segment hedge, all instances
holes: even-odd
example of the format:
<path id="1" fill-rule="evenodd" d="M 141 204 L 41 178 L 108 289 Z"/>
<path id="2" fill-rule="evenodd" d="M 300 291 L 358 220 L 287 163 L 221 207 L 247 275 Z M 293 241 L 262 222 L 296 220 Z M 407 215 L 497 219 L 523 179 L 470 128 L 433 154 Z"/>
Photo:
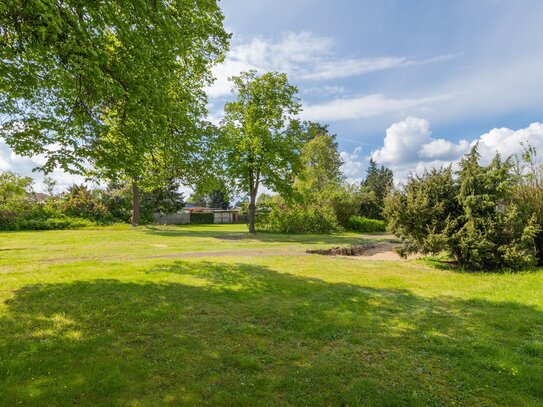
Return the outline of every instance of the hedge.
<path id="1" fill-rule="evenodd" d="M 25 230 L 53 230 L 76 229 L 97 225 L 95 223 L 86 219 L 69 217 L 58 217 L 60 218 L 38 219 L 17 219 L 11 222 L 0 222 L 0 230 L 12 231 Z"/>
<path id="2" fill-rule="evenodd" d="M 357 216 L 350 216 L 348 223 L 348 229 L 354 231 L 363 233 L 380 232 L 386 232 L 386 224 L 384 221 Z"/>
<path id="3" fill-rule="evenodd" d="M 213 224 L 214 222 L 214 213 L 208 212 L 193 212 L 191 213 L 190 214 L 190 224 Z"/>

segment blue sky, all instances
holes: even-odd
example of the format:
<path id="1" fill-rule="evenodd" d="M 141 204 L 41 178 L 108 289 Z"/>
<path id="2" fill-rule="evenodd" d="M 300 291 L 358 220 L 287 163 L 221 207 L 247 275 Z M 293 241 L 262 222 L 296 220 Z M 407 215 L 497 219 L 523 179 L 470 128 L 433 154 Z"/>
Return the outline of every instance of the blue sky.
<path id="1" fill-rule="evenodd" d="M 372 153 L 403 176 L 416 167 L 436 165 L 457 159 L 474 140 L 486 140 L 487 156 L 498 150 L 506 154 L 515 152 L 510 147 L 524 137 L 543 148 L 543 135 L 538 126 L 528 127 L 543 120 L 543 2 L 526 0 L 419 0 L 415 1 L 387 0 L 375 1 L 353 0 L 328 1 L 322 0 L 224 0 L 225 23 L 233 38 L 230 56 L 216 71 L 219 79 L 211 93 L 212 115 L 219 115 L 229 87 L 224 78 L 244 68 L 287 71 L 292 82 L 298 86 L 304 105 L 303 117 L 328 124 L 337 136 L 346 161 L 353 158 L 353 151 L 362 165 Z M 411 157 L 391 153 L 404 144 L 418 144 Z M 389 149 L 378 154 L 388 133 Z M 348 175 L 355 179 L 364 175 L 353 170 Z M 482 138 L 494 128 L 502 130 Z M 432 153 L 432 144 L 437 150 Z"/>
<path id="2" fill-rule="evenodd" d="M 490 158 L 497 150 L 506 155 L 518 152 L 521 141 L 528 141 L 543 150 L 543 47 L 543 1 L 539 0 L 335 0 L 222 0 L 226 29 L 233 34 L 231 50 L 223 64 L 214 69 L 218 81 L 209 90 L 211 119 L 218 120 L 225 101 L 230 97 L 227 77 L 249 69 L 286 71 L 292 83 L 298 86 L 304 107 L 303 118 L 329 124 L 331 131 L 337 134 L 344 161 L 344 172 L 351 181 L 362 179 L 370 155 L 392 168 L 401 182 L 412 171 L 456 161 L 475 141 L 479 140 L 484 158 Z M 11 169 L 28 175 L 39 162 L 39 157 L 29 159 L 15 156 L 5 144 L 0 143 L 0 169 Z M 79 180 L 75 177 L 58 172 L 54 174 L 61 188 Z M 41 185 L 37 176 L 37 190 Z"/>

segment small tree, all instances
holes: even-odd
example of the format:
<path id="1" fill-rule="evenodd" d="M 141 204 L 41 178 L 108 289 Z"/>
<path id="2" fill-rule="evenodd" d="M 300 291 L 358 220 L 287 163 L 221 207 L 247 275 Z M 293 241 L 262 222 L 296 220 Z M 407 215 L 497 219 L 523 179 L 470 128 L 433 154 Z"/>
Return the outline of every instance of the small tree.
<path id="1" fill-rule="evenodd" d="M 363 202 L 360 208 L 360 215 L 376 219 L 383 219 L 383 210 L 386 196 L 389 194 L 393 187 L 393 171 L 383 166 L 379 168 L 376 162 L 372 158 L 370 161 L 366 177 L 361 183 L 362 191 L 364 198 Z"/>
<path id="2" fill-rule="evenodd" d="M 537 231 L 535 237 L 535 244 L 538 261 L 538 265 L 543 266 L 543 163 L 540 156 L 535 148 L 530 145 L 526 145 L 523 153 L 520 157 L 516 156 L 516 181 L 513 193 L 515 202 L 525 217 L 532 217 L 537 227 Z"/>
<path id="3" fill-rule="evenodd" d="M 323 196 L 333 194 L 338 191 L 344 181 L 344 177 L 341 171 L 341 166 L 343 163 L 338 150 L 338 144 L 335 139 L 335 135 L 331 135 L 327 130 L 327 126 L 323 126 L 317 123 L 308 123 L 306 126 L 306 135 L 308 140 L 303 146 L 301 152 L 301 159 L 302 169 L 294 184 L 295 189 L 301 196 L 301 200 L 307 203 L 314 202 L 322 203 Z"/>
<path id="4" fill-rule="evenodd" d="M 301 111 L 296 87 L 289 84 L 286 74 L 274 72 L 259 76 L 256 71 L 249 71 L 231 79 L 237 96 L 236 100 L 225 105 L 225 116 L 222 122 L 222 133 L 218 144 L 222 150 L 222 165 L 228 177 L 234 183 L 236 188 L 249 196 L 249 233 L 256 233 L 255 226 L 256 200 L 260 184 L 285 196 L 290 195 L 293 178 L 300 168 L 300 152 L 304 137 L 299 121 L 293 117 Z"/>

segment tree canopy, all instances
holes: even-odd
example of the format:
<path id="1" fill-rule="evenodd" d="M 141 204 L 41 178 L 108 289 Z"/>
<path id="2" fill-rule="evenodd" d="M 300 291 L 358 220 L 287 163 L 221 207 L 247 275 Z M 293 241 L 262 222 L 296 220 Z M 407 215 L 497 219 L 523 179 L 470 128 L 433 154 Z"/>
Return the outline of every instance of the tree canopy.
<path id="1" fill-rule="evenodd" d="M 305 137 L 299 122 L 295 117 L 301 111 L 296 87 L 288 83 L 287 74 L 274 72 L 258 75 L 256 71 L 249 71 L 231 79 L 237 96 L 235 100 L 225 105 L 225 116 L 222 122 L 222 133 L 219 144 L 223 169 L 236 188 L 249 196 L 249 231 L 255 234 L 255 221 L 256 199 L 260 185 L 287 196 L 292 190 L 292 182 L 300 167 L 300 151 Z"/>
<path id="2" fill-rule="evenodd" d="M 47 172 L 59 166 L 68 171 L 88 172 L 90 166 L 102 177 L 112 179 L 124 176 L 139 182 L 143 179 L 156 179 L 174 168 L 181 172 L 189 167 L 186 163 L 197 154 L 198 143 L 196 139 L 203 134 L 206 98 L 202 88 L 212 81 L 210 66 L 222 58 L 230 36 L 224 31 L 222 14 L 216 0 L 185 0 L 138 2 L 123 0 L 85 2 L 77 0 L 8 0 L 0 3 L 0 57 L 3 62 L 0 68 L 0 114 L 7 118 L 2 127 L 2 134 L 15 152 L 24 155 L 43 154 L 47 161 L 43 167 Z"/>

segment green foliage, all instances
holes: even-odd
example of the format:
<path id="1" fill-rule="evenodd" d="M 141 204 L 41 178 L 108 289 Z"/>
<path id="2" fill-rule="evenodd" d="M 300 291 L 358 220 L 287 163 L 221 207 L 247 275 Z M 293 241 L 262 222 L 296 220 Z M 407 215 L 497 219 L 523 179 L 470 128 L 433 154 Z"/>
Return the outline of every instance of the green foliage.
<path id="1" fill-rule="evenodd" d="M 190 224 L 213 224 L 214 222 L 214 214 L 211 212 L 198 212 L 192 211 L 190 214 Z"/>
<path id="2" fill-rule="evenodd" d="M 363 233 L 384 232 L 386 231 L 386 224 L 383 220 L 371 219 L 363 217 L 357 216 L 350 216 L 348 223 L 348 229 L 357 232 Z"/>
<path id="3" fill-rule="evenodd" d="M 513 191 L 513 198 L 521 213 L 524 218 L 532 218 L 537 228 L 535 232 L 535 237 L 536 255 L 538 259 L 538 264 L 543 267 L 543 166 L 543 162 L 537 150 L 532 145 L 525 145 L 523 154 L 519 157 L 516 157 L 515 168 L 515 185 Z"/>
<path id="4" fill-rule="evenodd" d="M 95 196 L 91 192 L 85 185 L 73 185 L 63 197 L 59 200 L 57 204 L 62 213 L 63 213 L 70 217 L 81 218 L 97 222 L 104 223 L 110 221 L 111 217 L 106 206 Z"/>
<path id="5" fill-rule="evenodd" d="M 47 157 L 46 170 L 58 165 L 64 168 L 71 166 L 84 171 L 82 158 L 95 157 L 109 170 L 118 168 L 139 170 L 145 166 L 139 161 L 149 150 L 154 137 L 161 144 L 167 127 L 191 123 L 192 114 L 200 111 L 204 97 L 200 88 L 211 81 L 210 65 L 221 59 L 229 38 L 222 26 L 223 16 L 216 1 L 185 0 L 138 2 L 123 0 L 80 2 L 72 0 L 7 0 L 0 3 L 0 58 L 3 62 L 0 71 L 0 113 L 10 115 L 14 119 L 4 127 L 7 142 L 19 153 L 30 155 L 41 153 Z M 110 139 L 102 138 L 105 134 L 112 135 Z"/>
<path id="6" fill-rule="evenodd" d="M 203 150 L 212 131 L 211 126 L 203 120 L 206 114 L 206 96 L 203 88 L 212 82 L 211 66 L 223 58 L 230 37 L 223 29 L 223 16 L 217 1 L 190 0 L 148 1 L 117 0 L 84 2 L 72 0 L 7 0 L 0 3 L 0 114 L 10 117 L 0 133 L 17 153 L 29 156 L 40 154 L 47 160 L 43 167 L 47 173 L 56 167 L 113 181 L 130 180 L 139 188 L 150 191 L 158 187 L 173 174 L 187 179 L 197 176 Z M 137 209 L 133 211 L 135 225 L 139 222 Z M 133 199 L 139 196 L 136 188 Z"/>
<path id="7" fill-rule="evenodd" d="M 148 191 L 143 191 L 141 200 L 142 202 L 142 215 L 152 216 L 153 213 L 175 213 L 184 207 L 184 199 L 183 194 L 179 192 L 180 184 L 178 180 L 170 179 L 167 183 L 158 188 L 154 188 Z"/>
<path id="8" fill-rule="evenodd" d="M 108 209 L 113 221 L 126 223 L 130 222 L 132 214 L 132 199 L 130 185 L 118 183 L 109 183 L 106 190 L 102 192 L 102 201 Z M 145 218 L 145 211 L 143 211 L 143 218 Z"/>
<path id="9" fill-rule="evenodd" d="M 0 223 L 0 230 L 8 230 L 12 231 L 27 230 L 54 230 L 77 229 L 94 226 L 97 225 L 90 220 L 81 218 L 67 217 L 52 217 L 54 218 L 38 219 L 17 219 L 17 221 L 13 223 L 7 224 Z"/>
<path id="10" fill-rule="evenodd" d="M 231 78 L 237 96 L 235 101 L 229 102 L 225 105 L 225 116 L 222 122 L 222 130 L 220 139 L 217 144 L 220 149 L 217 154 L 219 164 L 236 189 L 249 196 L 249 232 L 254 233 L 256 202 L 259 186 L 263 185 L 285 196 L 291 195 L 292 182 L 300 167 L 300 152 L 304 137 L 299 121 L 294 117 L 301 111 L 296 87 L 289 84 L 286 74 L 274 72 L 259 76 L 256 71 L 244 72 L 239 76 Z"/>
<path id="11" fill-rule="evenodd" d="M 510 159 L 503 161 L 498 155 L 487 168 L 480 165 L 477 145 L 460 163 L 460 170 L 455 179 L 450 168 L 427 172 L 421 177 L 412 177 L 402 191 L 397 191 L 388 198 L 385 210 L 390 230 L 403 239 L 404 244 L 400 252 L 404 255 L 415 252 L 430 253 L 438 253 L 443 250 L 448 250 L 463 267 L 474 270 L 519 269 L 535 264 L 535 254 L 534 237 L 537 231 L 536 217 L 521 213 L 513 197 L 515 180 Z"/>
<path id="12" fill-rule="evenodd" d="M 341 230 L 339 226 L 333 212 L 328 208 L 319 207 L 318 205 L 311 206 L 291 205 L 287 206 L 279 204 L 273 204 L 268 212 L 262 212 L 257 215 L 257 229 L 262 231 L 280 233 L 310 233 L 321 234 L 332 233 Z"/>
<path id="13" fill-rule="evenodd" d="M 303 146 L 301 153 L 301 159 L 302 169 L 295 182 L 294 187 L 302 201 L 312 203 L 320 201 L 323 196 L 335 193 L 341 186 L 344 181 L 344 177 L 341 171 L 342 162 L 335 137 L 328 132 L 327 127 L 319 124 L 309 122 L 306 126 L 306 136 L 308 140 Z"/>
<path id="14" fill-rule="evenodd" d="M 203 183 L 201 182 L 197 184 L 193 193 L 190 198 L 190 202 L 197 206 L 202 207 L 218 209 L 228 209 L 230 206 L 230 200 L 226 185 L 222 180 L 216 179 L 211 179 Z"/>
<path id="15" fill-rule="evenodd" d="M 454 219 L 459 216 L 461 210 L 457 201 L 458 186 L 453 176 L 453 170 L 449 167 L 427 171 L 421 176 L 413 175 L 403 189 L 395 191 L 386 198 L 384 213 L 390 230 L 404 239 L 402 254 L 417 253 L 438 253 L 442 250 L 447 249 L 447 237 L 443 234 L 450 219 Z"/>
<path id="16" fill-rule="evenodd" d="M 360 215 L 376 219 L 383 219 L 383 212 L 386 196 L 392 191 L 393 185 L 393 172 L 389 169 L 383 166 L 379 168 L 376 162 L 372 159 L 370 159 L 370 163 L 365 180 L 361 183 L 363 199 L 360 209 Z"/>
<path id="17" fill-rule="evenodd" d="M 327 195 L 323 196 L 320 204 L 329 206 L 333 212 L 339 225 L 345 228 L 348 226 L 350 218 L 358 213 L 361 200 L 361 195 L 360 191 L 355 185 L 343 184 L 333 192 L 331 192 Z"/>

